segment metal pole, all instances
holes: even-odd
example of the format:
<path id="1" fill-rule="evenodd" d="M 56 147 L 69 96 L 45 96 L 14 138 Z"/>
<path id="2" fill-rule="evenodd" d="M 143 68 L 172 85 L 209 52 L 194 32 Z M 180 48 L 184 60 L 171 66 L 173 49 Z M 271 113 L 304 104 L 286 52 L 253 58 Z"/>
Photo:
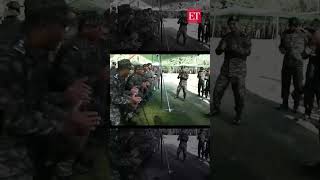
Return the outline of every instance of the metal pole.
<path id="1" fill-rule="evenodd" d="M 160 71 L 161 85 L 161 110 L 163 107 L 163 76 L 162 63 L 161 54 L 159 54 L 160 66 Z"/>
<path id="2" fill-rule="evenodd" d="M 163 23 L 162 8 L 162 0 L 160 0 L 160 26 L 161 24 L 160 30 L 161 30 L 160 35 L 161 39 L 160 37 L 161 41 L 161 46 L 162 48 L 163 38 Z"/>
<path id="3" fill-rule="evenodd" d="M 161 166 L 163 166 L 163 135 L 161 130 L 160 134 L 161 133 L 160 141 L 161 155 Z"/>

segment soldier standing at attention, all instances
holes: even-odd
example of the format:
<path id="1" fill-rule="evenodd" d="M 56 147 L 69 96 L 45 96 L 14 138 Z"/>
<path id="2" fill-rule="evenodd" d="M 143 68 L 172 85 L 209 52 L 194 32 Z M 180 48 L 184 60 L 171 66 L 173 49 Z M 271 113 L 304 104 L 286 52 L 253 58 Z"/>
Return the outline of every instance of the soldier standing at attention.
<path id="1" fill-rule="evenodd" d="M 281 43 L 279 47 L 280 53 L 284 54 L 284 58 L 283 63 L 281 75 L 282 79 L 282 89 L 281 96 L 283 101 L 279 109 L 282 110 L 289 110 L 288 101 L 290 93 L 291 80 L 293 79 L 294 90 L 292 96 L 294 103 L 293 111 L 297 112 L 302 95 L 303 91 L 303 60 L 309 57 L 306 51 L 306 46 L 307 48 L 309 42 L 307 34 L 299 28 L 300 23 L 297 18 L 289 18 L 289 29 L 284 32 L 281 37 Z"/>
<path id="2" fill-rule="evenodd" d="M 187 148 L 187 143 L 189 139 L 189 137 L 186 131 L 187 130 L 182 129 L 181 130 L 178 136 L 177 140 L 180 141 L 179 148 L 178 146 L 177 153 L 177 160 L 179 160 L 179 156 L 182 151 L 183 154 L 183 160 L 184 162 L 186 158 Z"/>
<path id="3" fill-rule="evenodd" d="M 220 113 L 219 107 L 221 103 L 221 100 L 227 87 L 231 83 L 234 96 L 235 100 L 235 106 L 236 116 L 234 120 L 234 124 L 239 124 L 242 117 L 242 113 L 244 106 L 244 98 L 246 89 L 245 86 L 246 70 L 247 72 L 246 61 L 247 57 L 251 54 L 251 41 L 249 37 L 240 31 L 238 24 L 239 20 L 236 16 L 231 16 L 228 20 L 228 25 L 231 32 L 225 35 L 220 42 L 216 50 L 216 54 L 220 55 L 225 52 L 225 59 L 221 69 L 221 72 L 216 82 L 213 95 L 213 107 L 212 112 L 208 115 L 215 115 Z"/>
<path id="4" fill-rule="evenodd" d="M 128 105 L 133 107 L 136 108 L 137 106 L 141 101 L 141 97 L 137 97 L 138 89 L 136 88 L 131 89 L 130 93 L 125 92 L 125 79 L 128 77 L 130 70 L 132 67 L 130 60 L 126 59 L 125 59 L 118 62 L 118 66 L 117 73 L 113 76 L 111 77 L 110 84 L 111 108 L 110 106 L 110 120 L 112 125 L 119 125 L 121 120 L 121 119 L 125 119 L 124 114 L 125 113 L 120 110 L 126 108 L 127 108 Z"/>
<path id="5" fill-rule="evenodd" d="M 198 94 L 199 98 L 201 96 L 203 97 L 204 93 L 205 82 L 206 72 L 205 72 L 203 67 L 200 67 L 200 71 L 198 73 L 197 78 L 199 79 L 198 84 Z M 201 95 L 200 94 L 201 92 Z"/>
<path id="6" fill-rule="evenodd" d="M 205 150 L 205 144 L 206 136 L 203 130 L 204 129 L 200 129 L 200 132 L 198 134 L 198 138 L 197 136 L 198 142 L 198 158 L 201 159 L 199 158 L 204 158 Z"/>
<path id="7" fill-rule="evenodd" d="M 179 86 L 178 84 L 176 98 L 179 98 L 179 95 L 182 88 L 184 96 L 184 101 L 186 97 L 187 85 L 187 81 L 189 77 L 188 73 L 186 71 L 182 66 L 181 69 L 181 70 L 177 78 L 180 79 Z"/>
<path id="8" fill-rule="evenodd" d="M 180 15 L 180 17 L 177 23 L 180 24 L 179 31 L 178 29 L 177 35 L 177 39 L 176 37 L 177 44 L 179 44 L 179 40 L 181 35 L 183 36 L 183 45 L 185 45 L 187 37 L 187 27 L 188 23 L 187 21 L 186 12 L 182 11 Z"/>

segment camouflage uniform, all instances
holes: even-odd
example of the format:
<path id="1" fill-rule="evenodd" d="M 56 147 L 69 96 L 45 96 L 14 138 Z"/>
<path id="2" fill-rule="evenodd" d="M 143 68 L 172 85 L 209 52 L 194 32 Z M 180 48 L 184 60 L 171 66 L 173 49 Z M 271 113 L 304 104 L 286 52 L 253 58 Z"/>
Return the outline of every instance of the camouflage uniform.
<path id="1" fill-rule="evenodd" d="M 1 135 L 0 140 L 0 179 L 8 179 L 17 180 L 22 179 L 31 180 L 35 174 L 35 168 L 32 159 L 33 152 L 28 149 L 30 144 L 39 136 L 45 136 L 62 132 L 64 126 L 65 112 L 55 105 L 61 97 L 57 97 L 51 94 L 48 83 L 49 79 L 48 73 L 51 67 L 48 56 L 48 51 L 40 48 L 36 49 L 26 46 L 24 37 L 13 45 L 10 42 L 6 44 L 10 46 L 0 46 L 0 72 L 1 76 L 0 99 L 0 116 L 1 120 L 0 127 L 0 131 Z M 66 17 L 62 14 L 68 9 L 64 1 L 42 1 L 42 3 L 34 4 L 34 1 L 25 0 L 26 14 L 26 18 L 29 19 L 31 14 L 40 16 L 45 15 L 44 19 L 56 17 L 58 22 L 62 22 Z"/>
<path id="2" fill-rule="evenodd" d="M 198 141 L 198 158 L 202 157 L 202 158 L 204 157 L 205 145 L 205 141 L 206 139 L 205 134 L 202 130 L 198 135 L 197 140 L 198 138 L 199 143 Z"/>
<path id="3" fill-rule="evenodd" d="M 138 88 L 139 90 L 139 96 L 142 97 L 143 97 L 143 94 L 142 83 L 146 81 L 144 77 L 143 76 L 136 73 L 135 73 L 130 76 L 129 76 L 127 80 L 126 87 L 127 90 L 131 90 L 134 86 Z M 140 65 L 139 67 L 135 67 L 138 68 L 142 68 Z"/>
<path id="4" fill-rule="evenodd" d="M 120 112 L 122 111 L 120 110 L 127 106 L 130 102 L 130 97 L 127 92 L 126 94 L 125 85 L 125 79 L 119 75 L 118 71 L 115 75 L 110 77 L 110 95 L 111 99 L 110 114 L 110 120 L 112 125 L 119 125 L 122 118 L 123 118 L 124 112 Z M 118 62 L 118 66 L 122 65 L 126 66 L 131 67 L 131 63 L 124 60 Z"/>
<path id="5" fill-rule="evenodd" d="M 73 145 L 72 152 L 68 151 L 71 157 L 67 160 L 58 163 L 58 176 L 68 176 L 72 174 L 72 165 L 75 159 L 75 156 L 79 154 L 87 143 L 90 143 L 90 150 L 96 150 L 101 148 L 97 148 L 97 144 L 103 145 L 101 143 L 105 142 L 106 138 L 107 126 L 110 123 L 106 121 L 107 101 L 107 81 L 105 81 L 101 75 L 103 71 L 107 68 L 107 53 L 105 48 L 106 46 L 105 42 L 101 39 L 99 43 L 92 43 L 85 37 L 78 36 L 66 44 L 62 47 L 57 57 L 56 64 L 56 74 L 61 75 L 61 76 L 56 77 L 57 84 L 61 84 L 63 91 L 69 85 L 70 85 L 75 81 L 88 76 L 88 84 L 92 89 L 92 94 L 90 94 L 92 99 L 90 103 L 81 107 L 85 111 L 93 111 L 98 112 L 102 120 L 96 130 L 91 133 L 89 139 L 86 137 L 74 137 L 68 141 Z M 86 15 L 85 18 L 91 23 L 96 24 L 101 24 L 98 22 L 90 22 L 90 21 L 100 18 L 93 15 Z M 87 149 L 85 152 L 88 156 L 92 156 Z"/>
<path id="6" fill-rule="evenodd" d="M 286 108 L 288 106 L 288 102 L 290 91 L 291 79 L 293 79 L 294 90 L 292 94 L 294 101 L 294 109 L 297 109 L 299 105 L 303 91 L 303 59 L 308 57 L 305 51 L 308 44 L 308 37 L 306 33 L 300 30 L 294 32 L 287 30 L 281 35 L 281 43 L 279 47 L 280 51 L 284 53 L 284 57 L 281 75 L 282 79 L 282 90 L 281 95 L 283 100 L 283 104 Z"/>
<path id="7" fill-rule="evenodd" d="M 207 98 L 210 93 L 210 74 L 211 73 L 207 72 L 205 77 L 206 83 L 205 88 L 204 92 L 205 90 L 205 97 Z"/>
<path id="8" fill-rule="evenodd" d="M 305 114 L 309 116 L 311 115 L 313 109 L 315 96 L 317 96 L 318 93 L 319 95 L 320 87 L 319 89 L 320 79 L 320 64 L 318 61 L 320 54 L 320 50 L 318 49 L 317 49 L 313 56 L 312 55 L 309 59 L 309 61 L 306 74 L 306 79 L 304 89 L 304 98 Z"/>
<path id="9" fill-rule="evenodd" d="M 28 141 L 32 136 L 39 135 L 46 135 L 61 132 L 63 118 L 65 113 L 51 102 L 59 101 L 51 96 L 48 87 L 48 76 L 47 72 L 49 71 L 48 54 L 47 52 L 38 50 L 25 50 L 24 41 L 21 41 L 11 49 L 5 51 L 1 50 L 1 59 L 0 70 L 1 76 L 6 78 L 1 80 L 1 94 L 1 130 L 0 165 L 2 170 L 0 172 L 0 179 L 18 179 L 21 177 L 32 178 L 34 171 L 27 149 Z"/>
<path id="10" fill-rule="evenodd" d="M 187 154 L 187 143 L 189 139 L 189 137 L 187 133 L 185 132 L 180 132 L 180 133 L 177 140 L 180 141 L 179 148 L 178 146 L 177 153 L 177 159 L 179 159 L 179 156 L 182 151 L 183 154 L 183 160 L 185 160 L 187 155 L 186 152 Z"/>
<path id="11" fill-rule="evenodd" d="M 187 81 L 189 77 L 188 73 L 185 71 L 183 71 L 179 73 L 178 78 L 179 80 L 180 78 L 180 80 L 179 84 L 177 88 L 177 92 L 176 96 L 178 99 L 179 95 L 179 94 L 182 88 L 184 96 L 184 100 L 186 97 L 187 85 Z"/>
<path id="12" fill-rule="evenodd" d="M 187 24 L 188 26 L 187 18 L 185 16 L 181 16 L 178 21 L 178 24 L 180 24 L 179 30 L 178 30 L 176 39 L 177 43 L 179 43 L 179 39 L 182 34 L 183 37 L 183 44 L 187 43 L 186 42 L 187 36 Z"/>
<path id="13" fill-rule="evenodd" d="M 245 81 L 247 69 L 246 64 L 246 58 L 250 55 L 251 51 L 251 41 L 249 37 L 241 32 L 237 33 L 233 32 L 230 32 L 222 38 L 216 50 L 216 54 L 219 55 L 225 52 L 225 59 L 223 64 L 221 70 L 220 74 L 217 79 L 213 94 L 213 108 L 218 110 L 221 103 L 221 100 L 227 87 L 231 83 L 234 95 L 235 101 L 235 109 L 238 115 L 241 115 L 244 105 L 244 98 L 246 89 L 245 86 Z"/>
<path id="14" fill-rule="evenodd" d="M 205 79 L 206 73 L 203 69 L 202 67 L 201 69 L 198 73 L 198 74 L 197 78 L 199 79 L 198 84 L 198 95 L 199 97 L 201 92 L 202 97 L 204 93 Z"/>

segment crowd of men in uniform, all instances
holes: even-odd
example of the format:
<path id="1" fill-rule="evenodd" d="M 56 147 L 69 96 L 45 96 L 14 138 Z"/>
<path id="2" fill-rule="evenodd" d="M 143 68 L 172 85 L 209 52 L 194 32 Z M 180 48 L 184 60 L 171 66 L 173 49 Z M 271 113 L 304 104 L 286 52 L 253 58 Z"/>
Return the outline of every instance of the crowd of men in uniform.
<path id="1" fill-rule="evenodd" d="M 241 31 L 246 34 L 252 39 L 274 39 L 278 36 L 277 35 L 276 25 L 272 23 L 269 21 L 265 23 L 250 21 L 252 22 L 246 23 L 240 27 Z M 214 36 L 217 37 L 222 37 L 230 31 L 228 27 L 229 26 L 222 23 L 216 23 L 214 32 Z M 319 20 L 318 19 L 314 19 L 314 20 L 310 22 L 306 22 L 302 25 L 300 25 L 306 29 L 312 29 L 312 27 L 315 22 L 319 22 Z M 287 28 L 287 23 L 279 23 L 279 33 L 280 37 L 281 35 Z"/>
<path id="2" fill-rule="evenodd" d="M 289 107 L 289 99 L 291 96 L 294 102 L 292 109 L 293 113 L 298 113 L 298 109 L 301 105 L 303 100 L 304 106 L 304 120 L 311 120 L 311 116 L 314 109 L 314 105 L 316 100 L 318 101 L 320 86 L 320 30 L 319 32 L 320 25 L 317 19 L 314 20 L 311 27 L 307 29 L 302 28 L 299 19 L 295 18 L 289 18 L 289 28 L 281 34 L 281 42 L 279 46 L 279 50 L 284 56 L 281 74 L 281 91 L 282 103 L 278 110 L 287 111 L 292 107 Z M 223 37 L 215 51 L 217 55 L 225 54 L 225 59 L 215 85 L 212 99 L 213 103 L 211 111 L 208 115 L 214 116 L 220 113 L 220 106 L 221 100 L 228 85 L 231 83 L 235 101 L 235 107 L 236 115 L 234 120 L 234 124 L 239 125 L 241 120 L 245 103 L 245 81 L 247 69 L 246 64 L 246 60 L 251 52 L 251 41 L 249 36 L 240 30 L 238 23 L 240 18 L 232 15 L 228 20 L 228 24 L 230 32 Z M 305 60 L 309 60 L 306 75 L 303 74 L 304 64 Z M 320 162 L 311 165 L 318 171 L 320 166 Z M 292 81 L 294 88 L 293 92 L 290 91 Z M 317 126 L 319 130 L 319 124 Z"/>
<path id="3" fill-rule="evenodd" d="M 112 49 L 115 50 L 134 50 L 132 51 L 142 50 L 147 42 L 154 41 L 160 39 L 160 15 L 158 11 L 154 11 L 150 8 L 146 9 L 132 9 L 129 4 L 125 4 L 118 7 L 118 11 L 116 11 L 116 7 L 112 8 L 110 15 L 111 20 L 110 23 L 112 38 Z"/>
<path id="4" fill-rule="evenodd" d="M 302 28 L 298 19 L 296 18 L 289 18 L 289 28 L 281 34 L 281 43 L 279 47 L 280 52 L 284 55 L 284 59 L 281 72 L 282 90 L 281 95 L 283 102 L 279 109 L 284 110 L 289 110 L 289 100 L 290 94 L 294 101 L 293 112 L 297 113 L 297 112 L 302 100 L 304 100 L 305 114 L 305 119 L 310 119 L 316 96 L 319 96 L 319 82 L 320 78 L 319 73 L 319 50 L 320 46 L 319 35 L 319 31 L 320 25 L 317 19 L 314 20 L 311 27 L 307 29 Z M 228 24 L 230 32 L 223 37 L 216 50 L 216 54 L 220 55 L 225 52 L 225 60 L 221 69 L 221 72 L 216 82 L 213 94 L 213 105 L 211 113 L 208 115 L 215 115 L 220 113 L 220 102 L 227 86 L 231 83 L 235 99 L 235 104 L 236 116 L 234 120 L 234 124 L 239 124 L 242 117 L 245 99 L 245 90 L 246 66 L 246 58 L 251 54 L 251 40 L 249 36 L 240 30 L 238 23 L 239 18 L 235 16 L 231 16 L 228 20 Z M 304 61 L 309 59 L 306 75 L 304 76 L 303 72 Z M 293 80 L 294 91 L 291 94 L 290 87 Z M 305 84 L 302 84 L 305 76 Z"/>
<path id="5" fill-rule="evenodd" d="M 111 153 L 112 179 L 116 180 L 119 179 L 123 179 L 130 180 L 139 179 L 144 180 L 143 174 L 144 168 L 149 168 L 144 165 L 148 161 L 153 157 L 156 152 L 158 156 L 162 151 L 163 155 L 162 158 L 165 159 L 167 155 L 163 148 L 161 152 L 161 147 L 164 148 L 163 144 L 165 140 L 163 137 L 166 133 L 167 129 L 137 129 L 133 130 L 125 129 L 113 129 L 110 136 L 114 137 L 111 141 L 110 145 Z M 210 156 L 209 154 L 210 146 L 209 131 L 202 129 L 200 129 L 197 135 L 198 145 L 198 159 L 208 160 Z M 187 160 L 187 150 L 189 139 L 190 134 L 188 129 L 177 129 L 178 132 L 176 132 L 178 136 L 177 141 L 180 141 L 177 149 L 176 160 L 180 160 L 184 161 Z M 162 164 L 158 164 L 160 169 L 161 165 Z M 182 160 L 181 157 L 181 152 L 182 154 Z"/>
<path id="6" fill-rule="evenodd" d="M 109 122 L 107 116 L 108 82 L 109 78 L 108 54 L 103 36 L 104 19 L 96 12 L 72 11 L 64 0 L 45 0 L 39 1 L 25 0 L 24 4 L 25 10 L 25 20 L 21 22 L 17 18 L 20 13 L 21 5 L 16 1 L 6 4 L 9 12 L 0 27 L 1 34 L 0 47 L 0 165 L 0 179 L 6 180 L 59 179 L 69 179 L 74 175 L 80 172 L 87 172 L 97 167 L 95 159 L 97 154 L 106 155 L 107 129 Z M 65 33 L 73 27 L 77 31 L 73 33 Z"/>
<path id="7" fill-rule="evenodd" d="M 110 113 L 111 124 L 115 126 L 120 125 L 125 125 L 137 123 L 132 121 L 132 119 L 138 112 L 138 108 L 143 108 L 143 106 L 152 96 L 153 91 L 160 88 L 160 79 L 161 73 L 159 68 L 153 67 L 151 63 L 146 64 L 142 65 L 144 66 L 138 65 L 133 66 L 129 59 L 124 59 L 117 62 L 118 67 L 116 69 L 116 64 L 115 62 L 111 68 L 110 87 L 111 104 Z"/>

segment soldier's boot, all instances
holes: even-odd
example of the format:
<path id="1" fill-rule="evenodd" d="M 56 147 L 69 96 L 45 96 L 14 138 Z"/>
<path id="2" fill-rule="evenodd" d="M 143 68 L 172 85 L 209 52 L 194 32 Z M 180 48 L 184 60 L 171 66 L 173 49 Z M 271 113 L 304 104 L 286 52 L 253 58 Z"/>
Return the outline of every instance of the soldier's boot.
<path id="1" fill-rule="evenodd" d="M 278 107 L 278 110 L 284 111 L 288 111 L 289 109 L 288 103 L 288 99 L 283 99 L 283 103 Z"/>
<path id="2" fill-rule="evenodd" d="M 294 100 L 296 101 L 294 101 L 293 113 L 297 113 L 298 111 L 299 105 L 299 101 Z"/>
<path id="3" fill-rule="evenodd" d="M 184 102 L 186 98 L 186 94 L 184 94 L 184 98 L 183 100 Z"/>
<path id="4" fill-rule="evenodd" d="M 242 113 L 241 112 L 237 112 L 236 115 L 236 116 L 233 121 L 233 124 L 236 125 L 240 125 L 242 118 Z"/>
<path id="5" fill-rule="evenodd" d="M 183 42 L 183 46 L 185 46 L 186 42 L 186 38 L 184 38 Z"/>
<path id="6" fill-rule="evenodd" d="M 184 154 L 183 157 L 183 161 L 187 160 L 186 159 L 186 154 Z"/>
<path id="7" fill-rule="evenodd" d="M 219 115 L 221 111 L 220 112 L 220 108 L 216 107 L 214 107 L 210 113 L 206 114 L 206 115 L 210 117 L 214 116 Z"/>

